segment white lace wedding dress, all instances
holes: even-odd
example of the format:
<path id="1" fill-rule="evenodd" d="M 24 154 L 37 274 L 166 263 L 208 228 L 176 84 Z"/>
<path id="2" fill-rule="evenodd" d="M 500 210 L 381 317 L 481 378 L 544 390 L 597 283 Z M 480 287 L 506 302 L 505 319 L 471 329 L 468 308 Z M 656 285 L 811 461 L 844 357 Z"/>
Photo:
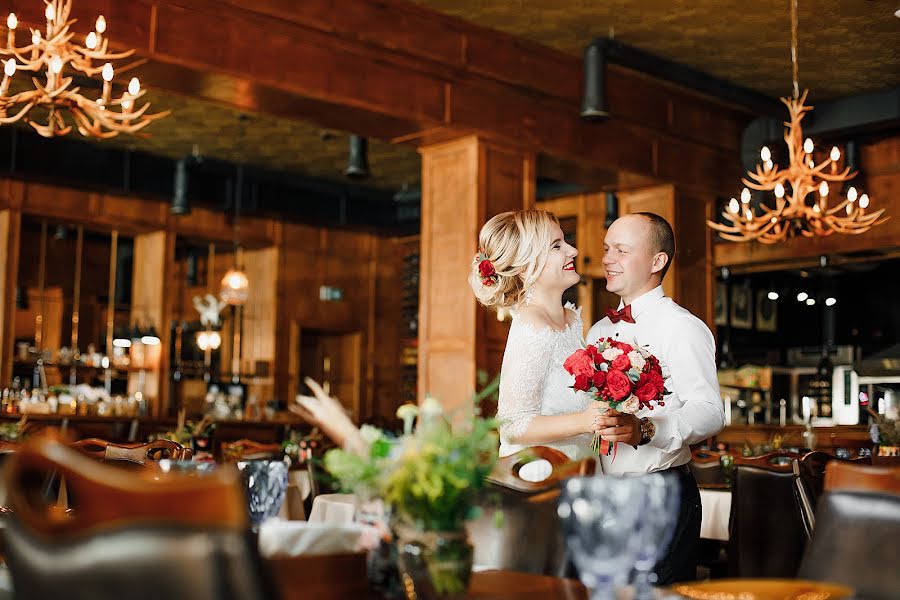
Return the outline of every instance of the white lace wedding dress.
<path id="1" fill-rule="evenodd" d="M 500 457 L 507 456 L 528 446 L 512 444 L 508 440 L 522 434 L 536 415 L 557 415 L 583 411 L 592 401 L 585 394 L 578 394 L 570 387 L 575 379 L 563 367 L 564 361 L 576 350 L 584 347 L 580 310 L 567 302 L 566 308 L 574 317 L 564 331 L 557 331 L 546 327 L 538 328 L 513 318 L 503 359 L 499 390 L 498 416 L 500 435 Z M 587 433 L 565 439 L 539 444 L 556 448 L 574 460 L 596 455 L 590 447 L 593 436 Z"/>

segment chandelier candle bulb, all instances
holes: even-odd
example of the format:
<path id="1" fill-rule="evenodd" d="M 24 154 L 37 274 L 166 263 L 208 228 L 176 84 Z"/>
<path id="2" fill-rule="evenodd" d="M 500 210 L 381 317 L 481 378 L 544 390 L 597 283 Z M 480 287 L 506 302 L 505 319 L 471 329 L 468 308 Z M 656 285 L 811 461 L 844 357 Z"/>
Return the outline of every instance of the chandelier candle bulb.
<path id="1" fill-rule="evenodd" d="M 851 186 L 848 190 L 846 195 L 848 202 L 852 203 L 855 202 L 858 196 L 858 193 L 855 187 Z"/>
<path id="2" fill-rule="evenodd" d="M 761 158 L 763 162 L 770 162 L 771 158 L 771 153 L 770 149 L 766 146 L 763 146 L 760 153 Z"/>
<path id="3" fill-rule="evenodd" d="M 8 36 L 7 47 L 14 47 L 15 43 L 15 30 L 17 26 L 17 19 L 15 13 L 10 13 L 7 20 Z"/>
<path id="4" fill-rule="evenodd" d="M 837 146 L 833 146 L 830 152 L 830 157 L 833 162 L 836 162 L 840 160 L 840 156 L 841 154 L 839 149 Z"/>
<path id="5" fill-rule="evenodd" d="M 811 138 L 806 138 L 805 143 L 804 141 L 803 149 L 806 154 L 812 154 L 814 147 L 813 140 L 812 142 Z"/>
<path id="6" fill-rule="evenodd" d="M 102 99 L 104 100 L 104 104 L 109 102 L 111 90 L 111 85 L 114 75 L 114 70 L 111 63 L 106 63 L 102 69 L 102 77 L 104 81 Z"/>
<path id="7" fill-rule="evenodd" d="M 732 197 L 729 203 L 729 208 L 730 212 L 734 214 L 738 214 L 740 209 L 739 203 L 738 203 L 737 199 Z"/>
<path id="8" fill-rule="evenodd" d="M 2 82 L 0 85 L 0 97 L 4 96 L 8 90 L 9 84 L 10 79 L 15 72 L 16 71 L 16 67 L 14 59 L 10 59 L 5 62 L 4 67 L 4 76 Z"/>
<path id="9" fill-rule="evenodd" d="M 53 3 L 48 4 L 45 10 L 45 17 L 48 22 L 48 29 L 50 28 L 51 22 L 55 19 L 56 15 L 55 7 Z M 50 37 L 48 34 L 48 38 Z"/>
<path id="10" fill-rule="evenodd" d="M 88 34 L 86 38 L 85 45 L 88 49 L 92 50 L 96 49 L 97 45 L 97 34 L 93 31 Z"/>
<path id="11" fill-rule="evenodd" d="M 98 34 L 103 34 L 106 29 L 106 21 L 104 15 L 99 15 L 96 21 L 95 28 Z"/>
<path id="12" fill-rule="evenodd" d="M 140 82 L 137 77 L 133 77 L 130 81 L 128 87 L 128 93 L 132 96 L 137 96 L 140 91 Z"/>
<path id="13" fill-rule="evenodd" d="M 749 203 L 751 198 L 751 194 L 748 188 L 745 187 L 742 191 L 741 194 L 741 202 L 745 204 Z"/>
<path id="14" fill-rule="evenodd" d="M 819 187 L 819 193 L 822 198 L 824 198 L 828 196 L 829 192 L 829 187 L 826 181 L 822 181 Z"/>
<path id="15" fill-rule="evenodd" d="M 864 209 L 868 207 L 869 203 L 869 198 L 867 194 L 863 194 L 860 198 L 859 201 L 859 205 L 860 209 Z"/>
<path id="16" fill-rule="evenodd" d="M 764 164 L 765 168 L 767 171 L 771 171 L 773 169 L 774 165 L 772 161 L 771 160 L 767 160 Z"/>
<path id="17" fill-rule="evenodd" d="M 783 185 L 779 182 L 775 186 L 774 190 L 775 196 L 779 199 L 783 198 L 785 194 L 785 189 Z"/>

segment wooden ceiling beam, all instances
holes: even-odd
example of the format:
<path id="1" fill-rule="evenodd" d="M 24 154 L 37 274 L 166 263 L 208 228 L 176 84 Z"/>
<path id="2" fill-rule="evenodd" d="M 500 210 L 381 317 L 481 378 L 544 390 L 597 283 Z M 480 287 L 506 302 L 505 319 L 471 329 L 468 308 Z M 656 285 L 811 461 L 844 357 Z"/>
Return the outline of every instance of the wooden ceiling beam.
<path id="1" fill-rule="evenodd" d="M 148 60 L 138 70 L 147 85 L 178 94 L 232 105 L 241 109 L 313 121 L 321 125 L 385 139 L 406 139 L 413 143 L 435 130 L 465 132 L 611 171 L 690 182 L 701 172 L 714 178 L 737 163 L 738 133 L 750 116 L 725 105 L 615 66 L 609 68 L 608 83 L 611 119 L 603 123 L 586 123 L 579 116 L 583 61 L 576 57 L 398 0 L 358 0 L 345 7 L 328 0 L 309 0 L 300 7 L 287 0 L 258 0 L 249 8 L 236 0 L 78 0 L 74 3 L 75 31 L 85 35 L 100 12 L 107 17 L 109 38 L 119 48 L 135 48 L 138 56 Z M 40 26 L 43 4 L 32 0 L 11 1 L 21 23 Z M 733 184 L 730 177 L 710 182 L 712 188 Z"/>

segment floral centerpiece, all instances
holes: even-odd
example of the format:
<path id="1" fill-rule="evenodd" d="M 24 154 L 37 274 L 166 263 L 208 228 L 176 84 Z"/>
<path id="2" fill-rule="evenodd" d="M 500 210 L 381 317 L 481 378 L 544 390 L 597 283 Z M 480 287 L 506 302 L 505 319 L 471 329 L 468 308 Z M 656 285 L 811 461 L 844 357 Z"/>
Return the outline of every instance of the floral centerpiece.
<path id="1" fill-rule="evenodd" d="M 498 440 L 494 420 L 476 417 L 451 427 L 435 398 L 427 397 L 421 407 L 405 405 L 398 410 L 398 417 L 405 421 L 404 434 L 394 438 L 374 427 L 365 425 L 359 430 L 364 443 L 361 450 L 333 449 L 325 454 L 325 466 L 345 490 L 364 496 L 382 498 L 389 508 L 390 525 L 396 539 L 405 586 L 413 585 L 419 598 L 450 597 L 464 593 L 468 586 L 472 563 L 472 547 L 468 540 L 464 525 L 466 520 L 478 516 L 477 504 L 487 476 L 497 461 Z M 412 420 L 417 417 L 417 426 L 412 429 Z"/>
<path id="2" fill-rule="evenodd" d="M 663 373 L 658 359 L 637 344 L 629 344 L 609 338 L 601 338 L 596 342 L 576 351 L 565 360 L 564 369 L 576 378 L 572 387 L 577 391 L 588 393 L 595 400 L 610 408 L 620 412 L 633 414 L 644 408 L 653 409 L 654 405 L 664 406 L 664 395 L 670 393 L 665 387 Z M 615 446 L 595 435 L 592 446 L 595 451 L 608 455 L 615 451 Z"/>

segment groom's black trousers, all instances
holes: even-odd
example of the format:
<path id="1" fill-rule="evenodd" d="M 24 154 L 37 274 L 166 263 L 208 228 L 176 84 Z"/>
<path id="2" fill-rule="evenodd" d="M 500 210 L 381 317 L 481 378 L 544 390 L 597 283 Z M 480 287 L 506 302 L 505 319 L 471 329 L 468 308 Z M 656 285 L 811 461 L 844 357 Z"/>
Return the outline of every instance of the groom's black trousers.
<path id="1" fill-rule="evenodd" d="M 674 535 L 667 551 L 654 568 L 658 578 L 657 585 L 668 585 L 676 582 L 696 580 L 696 570 L 698 557 L 701 520 L 701 504 L 698 486 L 687 464 L 667 470 L 679 478 L 681 486 L 679 515 Z"/>

